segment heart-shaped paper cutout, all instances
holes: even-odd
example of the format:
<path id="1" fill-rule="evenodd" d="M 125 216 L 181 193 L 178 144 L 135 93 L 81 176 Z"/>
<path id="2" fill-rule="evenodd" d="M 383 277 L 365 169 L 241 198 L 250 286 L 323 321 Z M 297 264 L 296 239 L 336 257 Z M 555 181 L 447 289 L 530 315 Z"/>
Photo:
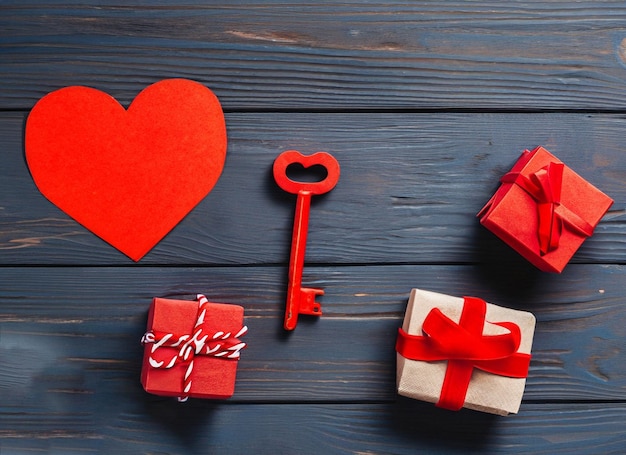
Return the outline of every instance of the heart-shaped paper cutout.
<path id="1" fill-rule="evenodd" d="M 221 174 L 226 156 L 227 140 L 224 116 L 219 100 L 209 89 L 199 83 L 183 79 L 167 79 L 148 86 L 136 97 L 127 110 L 108 94 L 92 88 L 77 86 L 67 87 L 50 93 L 39 100 L 30 113 L 26 124 L 25 141 L 26 159 L 32 176 L 38 188 L 49 200 L 82 225 L 137 262 L 153 247 L 211 191 Z"/>

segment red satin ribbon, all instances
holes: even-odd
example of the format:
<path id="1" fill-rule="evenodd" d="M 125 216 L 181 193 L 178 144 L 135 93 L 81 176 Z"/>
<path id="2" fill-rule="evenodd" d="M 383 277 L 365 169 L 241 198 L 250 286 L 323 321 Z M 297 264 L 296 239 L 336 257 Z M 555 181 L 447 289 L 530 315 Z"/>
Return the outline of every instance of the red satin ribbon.
<path id="1" fill-rule="evenodd" d="M 585 236 L 591 236 L 593 232 L 593 227 L 583 219 L 567 208 L 561 205 L 562 182 L 564 163 L 549 162 L 551 163 L 532 174 L 528 177 L 518 172 L 509 172 L 502 177 L 501 182 L 516 184 L 531 196 L 537 202 L 538 218 L 538 227 L 537 231 L 541 255 L 544 255 L 558 248 L 564 222 L 576 232 Z"/>
<path id="2" fill-rule="evenodd" d="M 482 335 L 487 305 L 483 300 L 473 297 L 466 297 L 458 325 L 436 308 L 432 309 L 424 320 L 422 330 L 424 335 L 410 335 L 400 328 L 396 345 L 396 351 L 407 359 L 423 361 L 436 361 L 447 360 L 448 362 L 440 396 L 436 406 L 452 410 L 459 410 L 463 405 L 474 368 L 502 376 L 521 378 L 527 377 L 531 354 L 517 353 L 521 340 L 520 328 L 514 323 L 510 322 L 491 323 L 507 329 L 509 333 L 498 335 Z"/>

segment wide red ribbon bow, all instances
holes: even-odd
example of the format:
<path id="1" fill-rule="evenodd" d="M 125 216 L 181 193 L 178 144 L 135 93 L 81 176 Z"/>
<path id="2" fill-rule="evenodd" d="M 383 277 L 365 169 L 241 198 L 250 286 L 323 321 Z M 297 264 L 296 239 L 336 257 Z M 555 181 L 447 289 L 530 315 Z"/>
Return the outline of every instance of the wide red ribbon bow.
<path id="1" fill-rule="evenodd" d="M 436 308 L 432 309 L 424 320 L 422 328 L 424 335 L 410 335 L 400 327 L 395 350 L 406 359 L 425 361 L 448 361 L 439 401 L 436 406 L 452 410 L 459 410 L 463 405 L 474 368 L 502 376 L 521 378 L 527 377 L 531 355 L 517 352 L 521 341 L 521 334 L 519 326 L 512 322 L 500 322 L 492 323 L 508 330 L 508 333 L 497 335 L 483 335 L 486 310 L 486 304 L 483 300 L 473 297 L 466 297 L 458 325 Z"/>
<path id="2" fill-rule="evenodd" d="M 593 227 L 579 216 L 561 204 L 564 163 L 551 162 L 546 166 L 540 169 L 528 177 L 518 172 L 509 172 L 502 177 L 501 182 L 516 184 L 530 195 L 537 202 L 538 218 L 538 226 L 537 231 L 541 256 L 558 249 L 564 221 L 575 231 L 584 236 L 591 236 L 593 232 Z"/>

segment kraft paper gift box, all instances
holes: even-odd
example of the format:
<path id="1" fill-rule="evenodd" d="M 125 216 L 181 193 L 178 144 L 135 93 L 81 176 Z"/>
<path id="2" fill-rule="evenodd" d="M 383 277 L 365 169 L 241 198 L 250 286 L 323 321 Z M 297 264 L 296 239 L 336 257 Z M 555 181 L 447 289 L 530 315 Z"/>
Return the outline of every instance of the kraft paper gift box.
<path id="1" fill-rule="evenodd" d="M 234 394 L 236 374 L 240 351 L 245 345 L 240 339 L 248 329 L 243 325 L 243 307 L 235 305 L 209 302 L 204 296 L 198 295 L 197 301 L 177 300 L 158 298 L 153 299 L 148 316 L 147 331 L 142 340 L 144 347 L 144 354 L 141 377 L 142 384 L 147 392 L 158 395 L 179 397 L 179 401 L 185 401 L 188 397 L 218 399 L 229 398 Z"/>
<path id="2" fill-rule="evenodd" d="M 461 407 L 501 415 L 518 412 L 525 386 L 535 325 L 535 317 L 530 313 L 497 306 L 472 297 L 461 298 L 413 288 L 410 295 L 402 327 L 399 331 L 396 347 L 397 353 L 397 394 L 432 403 L 447 409 L 457 410 Z"/>
<path id="3" fill-rule="evenodd" d="M 587 237 L 591 236 L 595 227 L 613 203 L 612 199 L 574 172 L 543 147 L 538 147 L 531 151 L 525 150 L 511 170 L 501 178 L 501 185 L 494 195 L 477 215 L 483 225 L 534 265 L 543 271 L 560 273 Z"/>

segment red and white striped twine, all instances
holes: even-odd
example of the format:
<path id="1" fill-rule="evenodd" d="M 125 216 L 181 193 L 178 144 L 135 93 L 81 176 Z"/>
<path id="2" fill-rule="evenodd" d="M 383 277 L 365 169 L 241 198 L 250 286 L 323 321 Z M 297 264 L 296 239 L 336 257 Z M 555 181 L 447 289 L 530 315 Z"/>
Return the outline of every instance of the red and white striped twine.
<path id="1" fill-rule="evenodd" d="M 199 305 L 196 321 L 192 335 L 187 334 L 176 337 L 173 333 L 149 331 L 141 339 L 142 344 L 152 344 L 149 360 L 150 367 L 170 369 L 179 363 L 188 363 L 183 379 L 182 395 L 177 399 L 181 402 L 187 401 L 192 385 L 192 374 L 194 366 L 195 355 L 206 355 L 228 359 L 240 359 L 240 351 L 247 345 L 238 339 L 246 333 L 248 329 L 245 325 L 234 335 L 230 332 L 219 331 L 210 336 L 205 334 L 202 326 L 206 315 L 208 300 L 203 294 L 197 294 L 197 300 Z M 152 355 L 159 347 L 180 348 L 176 354 L 172 356 L 168 362 L 155 360 Z"/>

